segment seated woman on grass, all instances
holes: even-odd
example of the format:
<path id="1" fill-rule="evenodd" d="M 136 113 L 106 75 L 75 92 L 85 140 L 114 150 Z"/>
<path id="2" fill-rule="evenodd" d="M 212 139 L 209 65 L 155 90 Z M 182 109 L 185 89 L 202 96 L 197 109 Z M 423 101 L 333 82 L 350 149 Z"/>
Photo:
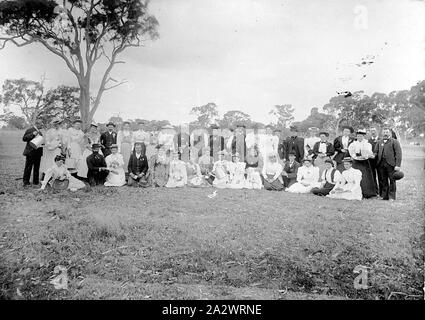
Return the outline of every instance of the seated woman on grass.
<path id="1" fill-rule="evenodd" d="M 65 157 L 61 155 L 57 155 L 54 159 L 54 165 L 47 169 L 44 178 L 42 182 L 41 190 L 44 190 L 47 184 L 51 185 L 55 190 L 56 186 L 55 180 L 59 180 L 59 182 L 63 182 L 67 181 L 68 186 L 66 187 L 71 191 L 75 191 L 84 188 L 86 185 L 81 181 L 72 176 L 69 172 L 64 164 L 65 160 Z"/>
<path id="2" fill-rule="evenodd" d="M 180 160 L 179 159 L 179 152 L 177 151 L 172 151 L 172 160 L 170 161 L 169 174 L 169 178 L 167 184 L 164 186 L 168 188 L 184 187 L 187 183 L 187 176 L 186 165 L 184 161 Z"/>
<path id="3" fill-rule="evenodd" d="M 203 187 L 208 186 L 208 184 L 205 179 L 201 172 L 200 166 L 199 165 L 196 160 L 197 160 L 197 152 L 191 152 L 189 155 L 189 160 L 186 164 L 187 178 L 187 185 L 190 187 Z"/>
<path id="4" fill-rule="evenodd" d="M 335 167 L 334 169 L 334 164 L 332 160 L 328 158 L 324 160 L 325 166 L 325 168 L 322 174 L 320 185 L 321 186 L 315 187 L 310 191 L 314 194 L 320 196 L 324 196 L 328 195 L 330 191 L 334 188 L 335 184 L 341 179 L 341 173 Z"/>
<path id="5" fill-rule="evenodd" d="M 218 160 L 214 163 L 212 171 L 214 178 L 213 182 L 213 186 L 217 188 L 226 188 L 229 181 L 229 174 L 228 161 L 224 159 L 225 155 L 225 151 L 219 151 L 217 154 Z"/>
<path id="6" fill-rule="evenodd" d="M 277 161 L 278 156 L 277 153 L 271 153 L 267 156 L 265 165 L 263 166 L 262 175 L 262 180 L 264 188 L 268 190 L 280 191 L 284 189 L 282 177 L 281 176 L 283 168 L 281 164 Z"/>
<path id="7" fill-rule="evenodd" d="M 169 179 L 169 159 L 167 155 L 167 151 L 163 147 L 162 145 L 157 145 L 155 148 L 155 154 L 150 157 L 148 163 L 148 180 L 149 184 L 153 187 L 164 187 L 167 183 Z"/>
<path id="8" fill-rule="evenodd" d="M 303 165 L 298 169 L 297 176 L 297 182 L 290 186 L 286 191 L 292 193 L 310 193 L 312 188 L 320 186 L 319 182 L 319 167 L 314 167 L 312 164 L 312 160 L 310 157 L 306 157 L 303 161 Z"/>
<path id="9" fill-rule="evenodd" d="M 362 200 L 362 191 L 361 187 L 362 173 L 360 170 L 352 168 L 352 161 L 351 157 L 347 157 L 343 159 L 343 163 L 345 170 L 341 173 L 342 177 L 341 178 L 327 196 L 327 197 L 336 199 L 357 200 Z"/>
<path id="10" fill-rule="evenodd" d="M 110 149 L 112 153 L 105 158 L 105 159 L 109 173 L 106 179 L 105 186 L 113 186 L 118 187 L 126 185 L 124 166 L 124 162 L 123 157 L 118 151 L 118 144 L 113 144 Z"/>
<path id="11" fill-rule="evenodd" d="M 263 162 L 261 157 L 259 157 L 258 153 L 254 146 L 248 149 L 248 153 L 245 160 L 246 164 L 246 172 L 245 189 L 261 189 L 263 186 L 261 178 L 261 173 L 263 166 Z"/>
<path id="12" fill-rule="evenodd" d="M 240 159 L 239 153 L 236 152 L 236 153 L 232 155 L 232 162 L 228 162 L 229 172 L 229 183 L 227 187 L 229 188 L 236 189 L 240 189 L 244 188 L 245 184 L 245 169 L 246 163 L 244 162 L 239 161 Z"/>
<path id="13" fill-rule="evenodd" d="M 146 145 L 142 142 L 135 142 L 133 152 L 130 156 L 128 164 L 128 172 L 129 174 L 128 179 L 128 183 L 127 181 L 128 186 L 132 186 L 147 187 L 148 185 L 147 177 L 148 169 L 148 162 L 145 154 L 146 150 Z"/>

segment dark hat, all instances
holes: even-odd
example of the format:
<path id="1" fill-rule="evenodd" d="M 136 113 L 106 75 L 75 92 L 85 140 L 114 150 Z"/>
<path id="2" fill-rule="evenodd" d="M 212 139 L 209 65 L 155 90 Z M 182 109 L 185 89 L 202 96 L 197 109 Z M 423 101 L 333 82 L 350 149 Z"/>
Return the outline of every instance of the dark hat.
<path id="1" fill-rule="evenodd" d="M 139 145 L 145 145 L 145 143 L 141 141 L 136 141 L 134 144 L 134 146 Z"/>
<path id="2" fill-rule="evenodd" d="M 66 157 L 65 159 L 65 156 L 61 155 L 56 155 L 54 159 L 55 163 L 57 161 L 61 161 L 59 160 L 65 161 Z"/>
<path id="3" fill-rule="evenodd" d="M 343 160 L 343 162 L 348 162 L 352 163 L 353 161 L 351 157 L 345 157 Z"/>
<path id="4" fill-rule="evenodd" d="M 98 125 L 97 124 L 93 122 L 93 124 L 92 122 L 90 126 L 92 127 L 96 127 L 97 129 Z"/>
<path id="5" fill-rule="evenodd" d="M 366 130 L 362 129 L 358 129 L 356 133 L 357 134 L 366 135 L 366 133 L 367 135 Z"/>
<path id="6" fill-rule="evenodd" d="M 118 145 L 116 144 L 112 144 L 110 147 L 110 149 L 117 148 L 118 150 Z"/>
<path id="7" fill-rule="evenodd" d="M 319 135 L 323 135 L 322 134 L 326 136 L 327 137 L 329 137 L 329 133 L 324 131 L 323 131 L 319 133 Z"/>
<path id="8" fill-rule="evenodd" d="M 355 132 L 354 131 L 353 127 L 349 126 L 344 126 L 343 125 L 342 130 L 346 129 L 350 130 L 351 133 Z"/>
<path id="9" fill-rule="evenodd" d="M 116 127 L 116 126 L 113 122 L 109 122 L 106 124 L 106 128 L 107 127 L 111 125 L 114 127 Z"/>
<path id="10" fill-rule="evenodd" d="M 101 146 L 101 145 L 97 143 L 93 143 L 95 144 L 92 144 L 92 149 L 95 148 L 100 148 Z"/>
<path id="11" fill-rule="evenodd" d="M 403 178 L 404 177 L 404 173 L 401 171 L 395 171 L 392 176 L 393 176 L 394 181 L 395 180 L 399 180 Z"/>
<path id="12" fill-rule="evenodd" d="M 79 119 L 77 119 L 72 122 L 74 123 L 81 123 L 83 122 Z"/>

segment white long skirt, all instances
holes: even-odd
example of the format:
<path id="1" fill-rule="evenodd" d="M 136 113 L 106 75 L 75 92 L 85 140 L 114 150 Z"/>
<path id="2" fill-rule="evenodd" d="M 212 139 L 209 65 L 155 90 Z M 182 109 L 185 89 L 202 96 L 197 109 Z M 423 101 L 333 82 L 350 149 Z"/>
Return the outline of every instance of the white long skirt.
<path id="1" fill-rule="evenodd" d="M 111 186 L 118 187 L 122 186 L 126 184 L 125 176 L 125 172 L 123 168 L 116 168 L 118 169 L 114 169 L 119 173 L 115 173 L 111 171 L 110 171 L 106 179 L 105 186 Z"/>

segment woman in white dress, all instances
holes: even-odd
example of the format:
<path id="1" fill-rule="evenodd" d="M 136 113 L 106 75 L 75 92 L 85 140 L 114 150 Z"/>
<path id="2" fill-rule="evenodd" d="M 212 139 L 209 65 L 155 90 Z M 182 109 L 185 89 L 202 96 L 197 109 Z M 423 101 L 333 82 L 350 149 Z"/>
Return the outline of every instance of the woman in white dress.
<path id="1" fill-rule="evenodd" d="M 270 153 L 267 158 L 269 160 L 265 162 L 262 171 L 262 179 L 263 185 L 265 190 L 281 191 L 284 189 L 283 180 L 281 175 L 283 170 L 283 166 L 278 162 L 278 154 Z"/>
<path id="2" fill-rule="evenodd" d="M 178 151 L 173 151 L 172 154 L 172 160 L 170 161 L 169 174 L 169 178 L 167 184 L 164 186 L 168 188 L 184 187 L 187 183 L 188 180 L 187 175 L 186 165 L 184 161 L 179 160 L 179 155 Z"/>
<path id="3" fill-rule="evenodd" d="M 83 160 L 82 158 L 84 143 L 84 133 L 81 129 L 82 120 L 75 120 L 72 127 L 68 129 L 67 136 L 67 151 L 68 155 L 67 159 L 65 163 L 70 171 L 75 172 L 78 170 L 79 162 Z"/>
<path id="4" fill-rule="evenodd" d="M 192 151 L 189 155 L 189 160 L 186 164 L 187 176 L 188 182 L 187 180 L 187 185 L 190 187 L 201 187 L 208 186 L 208 184 L 205 179 L 205 178 L 202 174 L 200 166 L 197 162 L 198 155 L 197 151 L 192 153 Z"/>
<path id="5" fill-rule="evenodd" d="M 137 142 L 145 142 L 143 141 L 135 141 L 133 138 L 133 134 L 131 130 L 130 129 L 130 122 L 127 121 L 123 123 L 123 129 L 118 132 L 117 137 L 118 153 L 119 153 L 123 156 L 124 164 L 124 169 L 125 173 L 128 173 L 128 169 L 127 167 L 133 148 L 134 143 Z"/>
<path id="6" fill-rule="evenodd" d="M 308 157 L 304 159 L 303 164 L 298 170 L 297 175 L 297 182 L 290 186 L 286 191 L 292 193 L 309 193 L 315 187 L 320 187 L 319 178 L 319 168 L 313 166 L 311 158 Z"/>
<path id="7" fill-rule="evenodd" d="M 59 180 L 62 181 L 66 179 L 69 181 L 68 188 L 71 192 L 85 187 L 85 184 L 71 175 L 64 164 L 65 160 L 65 157 L 61 155 L 57 155 L 54 159 L 54 164 L 50 168 L 46 170 L 44 178 L 42 182 L 41 190 L 44 190 L 47 184 L 52 185 L 55 180 Z"/>
<path id="8" fill-rule="evenodd" d="M 124 166 L 124 161 L 122 155 L 118 153 L 118 147 L 116 143 L 111 146 L 111 154 L 106 157 L 105 159 L 109 173 L 106 179 L 105 186 L 113 186 L 118 187 L 122 186 L 126 184 Z"/>
<path id="9" fill-rule="evenodd" d="M 356 200 L 362 200 L 362 191 L 361 186 L 362 174 L 360 170 L 352 168 L 352 159 L 349 157 L 343 159 L 344 168 L 345 168 L 341 175 L 342 175 L 341 179 L 337 182 L 335 186 L 326 197 L 337 199 Z"/>
<path id="10" fill-rule="evenodd" d="M 362 175 L 361 187 L 362 191 L 363 198 L 369 198 L 377 196 L 375 183 L 372 168 L 369 159 L 373 159 L 375 157 L 372 151 L 372 145 L 365 139 L 366 131 L 361 129 L 357 130 L 357 140 L 350 144 L 348 148 L 350 156 L 353 160 L 352 167 L 361 171 Z"/>
<path id="11" fill-rule="evenodd" d="M 232 162 L 229 163 L 229 183 L 227 186 L 228 188 L 237 189 L 241 189 L 245 187 L 245 171 L 246 163 L 244 162 L 239 161 L 240 157 L 239 153 L 235 153 L 232 157 Z"/>
<path id="12" fill-rule="evenodd" d="M 40 172 L 45 174 L 46 172 L 52 165 L 56 156 L 61 154 L 62 150 L 62 139 L 60 127 L 60 121 L 55 119 L 52 123 L 52 127 L 45 133 L 44 138 L 45 140 L 43 150 L 43 155 L 41 159 Z"/>
<path id="13" fill-rule="evenodd" d="M 221 151 L 217 153 L 218 160 L 214 163 L 212 170 L 212 174 L 214 175 L 213 186 L 217 188 L 226 188 L 229 181 L 229 177 L 228 162 L 227 160 L 224 160 L 225 155 L 225 151 Z"/>
<path id="14" fill-rule="evenodd" d="M 92 154 L 92 145 L 95 144 L 100 144 L 100 133 L 98 132 L 98 128 L 97 124 L 93 123 L 90 126 L 89 131 L 85 134 L 83 139 L 84 141 L 84 148 L 82 156 L 82 161 L 78 161 L 77 175 L 82 178 L 87 178 L 88 170 L 87 161 L 87 157 Z M 101 150 L 99 150 L 99 154 L 103 155 Z"/>

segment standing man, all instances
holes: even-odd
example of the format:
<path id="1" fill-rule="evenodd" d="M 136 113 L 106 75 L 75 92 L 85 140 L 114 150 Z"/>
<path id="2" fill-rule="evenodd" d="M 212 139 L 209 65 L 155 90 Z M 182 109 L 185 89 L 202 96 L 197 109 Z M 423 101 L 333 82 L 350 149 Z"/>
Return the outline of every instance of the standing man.
<path id="1" fill-rule="evenodd" d="M 221 131 L 219 130 L 219 126 L 215 124 L 210 125 L 211 132 L 209 138 L 210 156 L 214 158 L 214 162 L 218 160 L 218 152 L 222 152 L 224 149 L 224 138 L 221 134 Z"/>
<path id="2" fill-rule="evenodd" d="M 113 130 L 115 130 L 115 124 L 111 122 L 110 122 L 105 126 L 107 127 L 107 131 L 101 134 L 100 141 L 100 142 L 102 146 L 102 152 L 105 158 L 112 153 L 110 149 L 113 144 L 117 144 L 117 133 Z"/>
<path id="3" fill-rule="evenodd" d="M 354 132 L 353 128 L 348 126 L 344 126 L 342 132 L 342 136 L 335 138 L 334 143 L 334 148 L 336 153 L 333 159 L 336 162 L 337 166 L 336 168 L 342 173 L 345 169 L 343 162 L 343 158 L 351 156 L 349 154 L 348 148 L 349 146 L 354 140 L 350 135 Z"/>
<path id="4" fill-rule="evenodd" d="M 35 126 L 33 126 L 26 130 L 23 137 L 23 141 L 26 142 L 26 146 L 24 150 L 23 154 L 26 158 L 24 171 L 23 178 L 23 187 L 30 185 L 30 181 L 31 171 L 33 171 L 33 184 L 38 186 L 39 182 L 39 170 L 40 166 L 41 158 L 43 154 L 43 147 L 41 147 L 41 142 L 39 147 L 35 148 L 30 144 L 31 140 L 38 136 L 42 136 L 41 131 L 42 123 L 40 120 L 36 120 Z"/>
<path id="5" fill-rule="evenodd" d="M 299 163 L 303 163 L 302 162 L 304 158 L 304 138 L 300 137 L 298 137 L 298 130 L 297 126 L 291 126 L 290 128 L 290 132 L 291 136 L 286 139 L 286 148 L 285 157 L 288 162 L 289 160 L 289 156 L 290 152 L 295 152 L 296 156 L 295 160 Z"/>
<path id="6" fill-rule="evenodd" d="M 377 166 L 379 182 L 380 195 L 383 200 L 387 200 L 394 201 L 396 198 L 396 182 L 393 176 L 395 172 L 400 170 L 402 158 L 402 152 L 400 144 L 397 139 L 392 138 L 391 128 L 385 127 L 382 132 L 383 138 L 376 143 L 374 151 L 375 157 L 377 157 Z"/>
<path id="7" fill-rule="evenodd" d="M 370 158 L 369 161 L 372 172 L 372 176 L 375 184 L 375 190 L 377 195 L 380 195 L 378 186 L 379 176 L 379 174 L 377 180 L 377 161 L 376 157 L 374 158 Z M 378 135 L 377 129 L 375 127 L 371 127 L 370 130 L 370 137 L 368 141 L 371 145 L 372 146 L 372 150 L 374 150 L 379 138 Z"/>

